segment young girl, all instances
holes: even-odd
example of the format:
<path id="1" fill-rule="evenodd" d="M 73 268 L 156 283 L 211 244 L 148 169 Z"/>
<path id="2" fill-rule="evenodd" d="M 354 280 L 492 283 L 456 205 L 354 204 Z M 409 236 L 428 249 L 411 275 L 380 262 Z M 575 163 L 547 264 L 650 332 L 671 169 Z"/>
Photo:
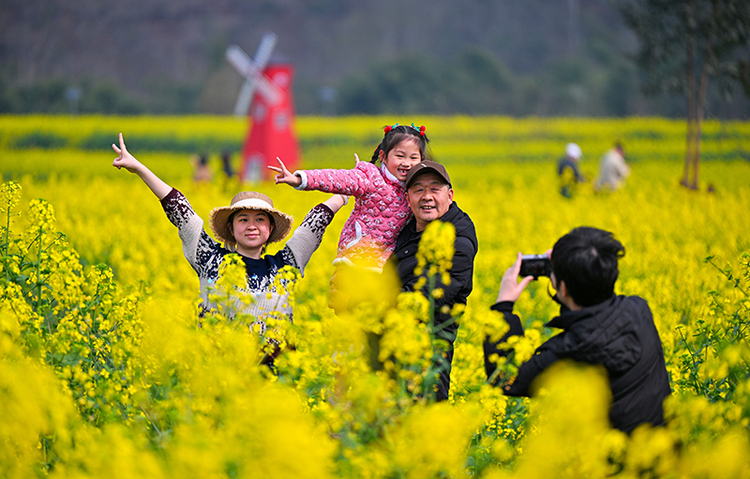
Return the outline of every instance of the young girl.
<path id="1" fill-rule="evenodd" d="M 280 167 L 268 167 L 278 173 L 275 177 L 276 184 L 285 183 L 302 190 L 317 190 L 356 197 L 356 203 L 342 230 L 335 263 L 368 267 L 378 271 L 382 269 L 394 249 L 398 235 L 410 216 L 410 210 L 405 198 L 404 183 L 408 170 L 426 158 L 426 146 L 429 141 L 425 134 L 425 127 L 403 126 L 397 125 L 385 127 L 384 138 L 376 149 L 369 163 L 361 162 L 355 153 L 357 163 L 354 169 L 327 169 L 298 171 L 290 173 L 279 158 Z M 375 165 L 379 159 L 380 165 Z"/>
<path id="2" fill-rule="evenodd" d="M 208 290 L 218 280 L 219 267 L 226 255 L 236 253 L 240 255 L 246 267 L 248 287 L 255 301 L 245 307 L 238 302 L 238 307 L 245 308 L 241 312 L 254 316 L 261 333 L 265 332 L 264 317 L 283 315 L 292 320 L 292 309 L 287 292 L 278 293 L 274 286 L 274 278 L 284 266 L 291 266 L 302 273 L 311 256 L 320 244 L 324 232 L 334 215 L 346 201 L 345 197 L 337 195 L 312 208 L 283 249 L 274 255 L 264 254 L 266 245 L 283 239 L 291 231 L 292 217 L 274 208 L 272 200 L 266 195 L 256 192 L 241 192 L 233 198 L 230 205 L 213 209 L 210 214 L 210 226 L 216 237 L 224 243 L 223 247 L 203 230 L 203 220 L 197 215 L 184 195 L 161 180 L 127 151 L 122 134 L 119 135 L 119 147 L 113 144 L 113 150 L 120 155 L 113 162 L 113 166 L 126 169 L 138 175 L 159 199 L 168 218 L 178 229 L 185 257 L 199 276 L 203 313 L 213 308 L 208 299 Z"/>

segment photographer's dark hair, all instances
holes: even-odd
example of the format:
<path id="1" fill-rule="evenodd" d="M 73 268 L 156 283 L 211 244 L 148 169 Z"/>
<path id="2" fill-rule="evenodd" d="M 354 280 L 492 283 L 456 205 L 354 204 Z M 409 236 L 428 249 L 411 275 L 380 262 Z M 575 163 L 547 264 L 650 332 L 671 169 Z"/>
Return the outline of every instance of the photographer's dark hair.
<path id="1" fill-rule="evenodd" d="M 407 125 L 399 125 L 391 127 L 387 127 L 383 139 L 374 152 L 372 156 L 371 163 L 376 163 L 380 156 L 381 150 L 386 158 L 388 153 L 405 139 L 410 139 L 416 142 L 419 148 L 422 161 L 429 159 L 426 151 L 429 140 L 424 133 L 424 126 L 420 129 Z"/>
<path id="2" fill-rule="evenodd" d="M 596 305 L 611 298 L 614 293 L 614 285 L 618 277 L 618 260 L 624 256 L 625 250 L 622 244 L 613 237 L 612 233 L 592 227 L 577 227 L 559 239 L 554 246 L 551 254 L 552 270 L 558 282 L 564 281 L 569 294 L 577 305 L 584 307 Z"/>

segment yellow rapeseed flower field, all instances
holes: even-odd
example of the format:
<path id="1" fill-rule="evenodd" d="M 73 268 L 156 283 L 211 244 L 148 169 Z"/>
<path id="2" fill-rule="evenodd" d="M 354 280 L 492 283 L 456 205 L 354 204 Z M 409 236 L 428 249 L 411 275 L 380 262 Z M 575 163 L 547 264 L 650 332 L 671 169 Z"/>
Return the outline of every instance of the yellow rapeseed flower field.
<path id="1" fill-rule="evenodd" d="M 136 176 L 113 168 L 111 144 L 122 131 L 131 152 L 169 184 L 183 192 L 206 224 L 211 207 L 227 204 L 240 189 L 254 189 L 272 197 L 276 207 L 294 216 L 296 225 L 325 195 L 266 183 L 246 185 L 222 176 L 217 149 L 240 146 L 247 129 L 246 120 L 224 117 L 96 117 L 0 116 L 0 158 L 3 176 L 0 209 L 0 477 L 367 477 L 378 478 L 485 477 L 750 477 L 750 130 L 750 122 L 705 122 L 699 190 L 680 188 L 685 144 L 685 122 L 656 118 L 605 119 L 470 117 L 390 117 L 298 118 L 295 126 L 302 146 L 303 168 L 351 168 L 356 154 L 367 160 L 382 136 L 382 125 L 398 123 L 426 124 L 431 155 L 449 169 L 458 205 L 473 218 L 479 241 L 473 291 L 460 321 L 449 403 L 433 404 L 418 397 L 431 350 L 428 327 L 420 320 L 428 306 L 421 296 L 402 294 L 395 306 L 378 304 L 341 319 L 326 306 L 337 241 L 352 202 L 338 213 L 296 287 L 294 324 L 269 322 L 270 335 L 290 348 L 277 359 L 278 375 L 257 363 L 264 345 L 248 328 L 221 313 L 200 320 L 197 315 L 198 280 L 182 253 L 180 239 L 155 198 Z M 662 428 L 639 427 L 630 437 L 609 428 L 607 379 L 582 365 L 561 365 L 537 399 L 507 398 L 485 383 L 481 342 L 485 333 L 503 329 L 501 318 L 490 311 L 503 273 L 519 253 L 544 253 L 561 235 L 582 224 L 612 231 L 625 247 L 616 292 L 644 297 L 651 307 L 663 344 L 674 393 L 665 404 L 669 424 Z M 542 325 L 558 311 L 548 296 L 548 279 L 533 282 L 515 306 L 528 332 L 515 346 L 521 357 L 554 333 Z M 620 140 L 633 172 L 621 191 L 596 194 L 592 187 L 600 155 Z M 555 165 L 570 140 L 580 145 L 584 155 L 581 166 L 587 180 L 570 200 L 561 196 Z M 214 181 L 202 185 L 193 183 L 191 153 L 210 152 Z M 437 230 L 424 251 L 442 259 L 447 237 Z M 363 277 L 358 287 L 375 298 L 382 286 Z M 376 333 L 386 351 L 374 356 L 368 346 Z"/>

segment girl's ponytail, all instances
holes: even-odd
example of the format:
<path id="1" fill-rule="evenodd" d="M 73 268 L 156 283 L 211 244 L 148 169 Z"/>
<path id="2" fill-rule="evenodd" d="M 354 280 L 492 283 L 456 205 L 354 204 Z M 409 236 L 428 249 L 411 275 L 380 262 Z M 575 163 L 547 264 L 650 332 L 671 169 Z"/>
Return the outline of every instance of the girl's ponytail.
<path id="1" fill-rule="evenodd" d="M 380 153 L 382 150 L 382 141 L 375 150 L 373 154 L 370 162 L 374 164 L 379 158 Z"/>

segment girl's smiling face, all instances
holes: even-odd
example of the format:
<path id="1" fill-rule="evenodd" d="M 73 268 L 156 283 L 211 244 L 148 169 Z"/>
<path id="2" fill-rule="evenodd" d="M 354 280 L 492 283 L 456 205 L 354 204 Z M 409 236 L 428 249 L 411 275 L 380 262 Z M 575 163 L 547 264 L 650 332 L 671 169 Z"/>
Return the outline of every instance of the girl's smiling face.
<path id="1" fill-rule="evenodd" d="M 408 171 L 415 165 L 422 161 L 421 153 L 417 141 L 406 138 L 389 151 L 387 155 L 381 152 L 381 160 L 391 174 L 392 174 L 400 181 L 405 181 Z"/>

